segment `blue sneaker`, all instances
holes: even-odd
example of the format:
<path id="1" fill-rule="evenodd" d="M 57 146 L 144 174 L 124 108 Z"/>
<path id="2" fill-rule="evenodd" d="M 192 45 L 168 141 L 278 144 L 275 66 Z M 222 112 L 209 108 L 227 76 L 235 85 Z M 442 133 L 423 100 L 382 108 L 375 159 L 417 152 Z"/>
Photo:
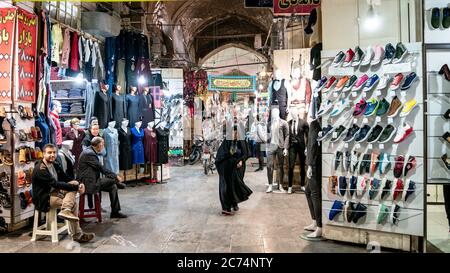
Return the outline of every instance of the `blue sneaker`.
<path id="1" fill-rule="evenodd" d="M 365 111 L 364 116 L 366 116 L 366 117 L 374 115 L 377 111 L 379 107 L 379 103 L 375 98 L 371 98 L 368 102 L 367 100 L 367 107 Z"/>
<path id="2" fill-rule="evenodd" d="M 380 79 L 378 75 L 376 74 L 375 74 L 371 76 L 367 82 L 365 87 L 364 87 L 363 91 L 367 91 L 365 92 L 372 90 L 373 87 L 378 83 Z"/>
<path id="3" fill-rule="evenodd" d="M 352 176 L 350 180 L 350 188 L 349 190 L 350 196 L 353 196 L 356 191 L 357 187 L 357 182 L 358 180 L 356 176 Z"/>
<path id="4" fill-rule="evenodd" d="M 406 78 L 402 86 L 401 85 L 401 90 L 408 90 L 417 79 L 418 81 L 418 77 L 415 72 L 411 72 Z"/>
<path id="5" fill-rule="evenodd" d="M 335 200 L 329 213 L 329 220 L 332 221 L 338 214 L 342 212 L 343 206 L 343 205 L 342 201 L 336 200 Z"/>
<path id="6" fill-rule="evenodd" d="M 409 183 L 407 191 L 405 197 L 405 201 L 407 201 L 408 197 L 414 193 L 416 188 L 416 186 L 415 182 L 414 182 L 410 180 Z"/>
<path id="7" fill-rule="evenodd" d="M 369 196 L 370 200 L 373 200 L 376 196 L 378 194 L 378 190 L 379 190 L 381 184 L 381 180 L 374 178 L 373 178 L 371 182 L 369 193 Z"/>
<path id="8" fill-rule="evenodd" d="M 340 176 L 338 182 L 338 189 L 341 196 L 345 196 L 347 188 L 347 184 L 346 177 L 344 176 Z"/>
<path id="9" fill-rule="evenodd" d="M 341 99 L 334 108 L 330 115 L 332 117 L 338 116 L 340 114 L 349 106 L 348 101 L 344 99 Z"/>
<path id="10" fill-rule="evenodd" d="M 322 76 L 322 77 L 319 82 L 319 83 L 316 88 L 317 91 L 321 91 L 324 87 L 328 80 L 326 76 Z"/>

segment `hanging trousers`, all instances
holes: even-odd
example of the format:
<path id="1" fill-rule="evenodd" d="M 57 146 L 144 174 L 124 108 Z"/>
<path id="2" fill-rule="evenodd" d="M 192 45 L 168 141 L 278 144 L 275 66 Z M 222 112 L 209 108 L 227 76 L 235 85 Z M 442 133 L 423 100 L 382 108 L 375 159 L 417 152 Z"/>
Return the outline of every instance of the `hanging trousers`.
<path id="1" fill-rule="evenodd" d="M 278 182 L 280 185 L 283 181 L 284 177 L 284 162 L 283 149 L 281 148 L 278 148 L 274 149 L 269 149 L 268 154 L 267 170 L 268 180 L 269 184 L 272 185 L 273 183 L 273 177 L 274 163 L 276 157 L 278 164 Z"/>
<path id="2" fill-rule="evenodd" d="M 294 172 L 295 164 L 297 156 L 298 154 L 300 161 L 300 184 L 301 186 L 305 186 L 306 173 L 305 168 L 305 162 L 306 158 L 305 153 L 305 146 L 297 143 L 293 143 L 295 144 L 291 144 L 291 146 L 289 149 L 289 175 L 288 173 L 289 181 L 289 187 L 292 187 L 293 181 Z"/>
<path id="3" fill-rule="evenodd" d="M 317 166 L 312 166 L 312 176 L 305 188 L 305 194 L 307 199 L 308 205 L 312 219 L 316 221 L 318 227 L 322 228 L 322 206 L 321 202 L 322 198 L 322 194 L 321 190 L 322 186 L 321 172 L 321 168 Z"/>

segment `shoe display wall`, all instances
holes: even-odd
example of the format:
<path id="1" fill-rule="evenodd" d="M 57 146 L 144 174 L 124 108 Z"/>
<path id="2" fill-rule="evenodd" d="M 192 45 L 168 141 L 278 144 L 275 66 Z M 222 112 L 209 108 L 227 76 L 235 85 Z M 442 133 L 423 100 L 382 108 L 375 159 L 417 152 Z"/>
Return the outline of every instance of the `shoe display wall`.
<path id="1" fill-rule="evenodd" d="M 325 180 L 334 181 L 335 185 L 332 192 L 325 181 L 322 206 L 329 219 L 328 224 L 356 228 L 419 236 L 423 236 L 424 164 L 424 145 L 422 47 L 420 43 L 406 43 L 392 42 L 384 45 L 372 45 L 368 47 L 354 46 L 354 50 L 344 49 L 322 53 L 323 58 L 336 59 L 345 59 L 340 63 L 336 63 L 328 69 L 327 78 L 335 77 L 337 84 L 333 91 L 325 94 L 326 98 L 321 106 L 323 135 L 320 139 L 322 143 L 323 162 L 322 171 Z M 358 219 L 355 223 L 353 213 L 359 213 Z M 344 58 L 341 53 L 336 56 L 336 52 L 347 52 Z M 355 83 L 349 83 L 353 78 Z M 351 86 L 351 90 L 345 92 Z"/>

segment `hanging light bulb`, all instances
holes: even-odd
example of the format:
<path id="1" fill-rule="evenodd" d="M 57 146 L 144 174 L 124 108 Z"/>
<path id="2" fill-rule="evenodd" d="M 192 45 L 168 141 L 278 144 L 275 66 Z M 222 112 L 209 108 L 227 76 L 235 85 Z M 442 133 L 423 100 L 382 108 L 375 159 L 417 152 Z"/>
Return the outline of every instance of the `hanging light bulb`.
<path id="1" fill-rule="evenodd" d="M 365 17 L 364 24 L 364 29 L 369 32 L 374 32 L 378 30 L 379 30 L 380 27 L 382 22 L 380 17 L 376 11 L 374 7 L 374 2 L 371 0 L 369 0 L 368 3 L 369 3 L 369 7 L 366 18 Z"/>

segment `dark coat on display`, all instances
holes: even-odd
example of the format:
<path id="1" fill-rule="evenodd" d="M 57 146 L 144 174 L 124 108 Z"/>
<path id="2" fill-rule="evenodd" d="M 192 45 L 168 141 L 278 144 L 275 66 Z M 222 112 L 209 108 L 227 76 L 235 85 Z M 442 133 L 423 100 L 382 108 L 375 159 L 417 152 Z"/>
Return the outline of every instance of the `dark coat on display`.
<path id="1" fill-rule="evenodd" d="M 119 138 L 119 162 L 120 170 L 128 170 L 132 169 L 132 165 L 131 146 L 131 135 L 130 130 L 128 127 L 126 133 L 121 127 L 119 130 L 118 128 Z"/>
<path id="2" fill-rule="evenodd" d="M 94 109 L 94 113 L 93 115 L 98 118 L 98 121 L 100 129 L 103 129 L 107 127 L 108 123 L 110 120 L 111 115 L 110 108 L 110 100 L 107 94 L 106 94 L 101 91 L 97 92 L 96 92 L 95 96 Z"/>
<path id="3" fill-rule="evenodd" d="M 138 120 L 141 115 L 139 113 L 139 97 L 138 95 L 134 95 L 128 94 L 127 96 L 126 94 L 127 114 L 128 118 L 130 122 L 130 127 L 133 127 Z"/>
<path id="4" fill-rule="evenodd" d="M 146 163 L 147 162 L 155 163 L 157 160 L 157 138 L 155 130 L 150 131 L 148 128 L 144 128 L 144 150 Z"/>
<path id="5" fill-rule="evenodd" d="M 121 95 L 118 95 L 114 93 L 112 96 L 111 102 L 112 106 L 112 119 L 117 122 L 116 123 L 116 128 L 119 128 L 120 124 L 120 123 L 123 119 L 127 117 L 127 108 L 126 103 L 125 96 Z"/>
<path id="6" fill-rule="evenodd" d="M 78 186 L 67 183 L 73 180 L 67 175 L 63 171 L 61 166 L 57 163 L 52 165 L 56 168 L 55 169 L 58 176 L 58 180 L 53 177 L 45 163 L 40 159 L 33 170 L 32 177 L 32 199 L 36 209 L 42 212 L 48 212 L 50 207 L 50 194 L 52 189 L 58 189 L 68 191 L 78 191 Z"/>
<path id="7" fill-rule="evenodd" d="M 146 95 L 143 92 L 140 96 L 139 104 L 140 114 L 142 117 L 143 126 L 146 126 L 149 122 L 154 121 L 155 114 L 154 111 L 154 103 L 152 95 L 150 93 Z"/>
<path id="8" fill-rule="evenodd" d="M 157 163 L 161 164 L 165 164 L 168 163 L 169 140 L 169 137 L 170 131 L 167 129 L 157 128 L 156 131 L 157 135 L 157 139 L 158 155 Z"/>
<path id="9" fill-rule="evenodd" d="M 83 151 L 81 154 L 76 176 L 77 176 L 77 180 L 85 184 L 86 192 L 88 194 L 92 194 L 96 193 L 100 191 L 100 184 L 99 182 L 100 174 L 102 174 L 106 177 L 112 179 L 116 179 L 117 175 L 113 172 L 109 170 L 102 165 L 99 160 L 98 155 L 91 146 Z"/>

